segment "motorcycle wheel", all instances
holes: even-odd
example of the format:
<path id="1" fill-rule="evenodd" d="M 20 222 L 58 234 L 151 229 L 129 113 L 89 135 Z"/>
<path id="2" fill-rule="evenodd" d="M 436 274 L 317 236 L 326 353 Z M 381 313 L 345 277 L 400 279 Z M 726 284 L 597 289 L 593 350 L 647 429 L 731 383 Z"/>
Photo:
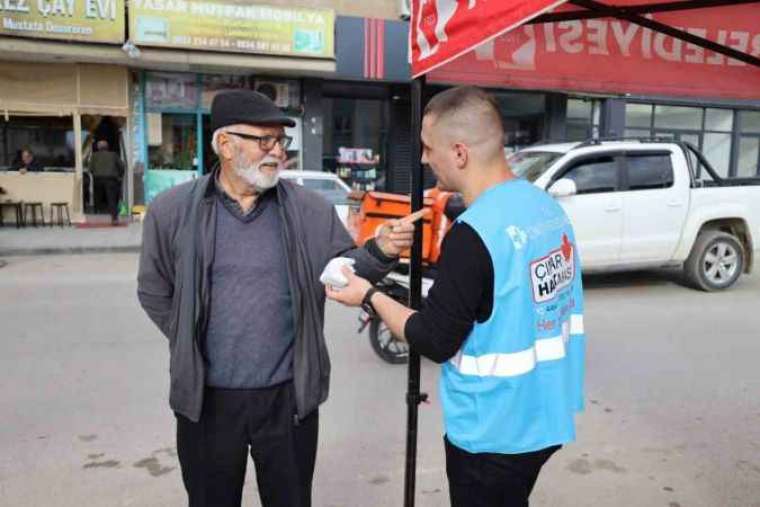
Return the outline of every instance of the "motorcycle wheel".
<path id="1" fill-rule="evenodd" d="M 390 364 L 404 364 L 408 362 L 409 349 L 407 344 L 395 338 L 385 324 L 379 319 L 372 319 L 369 325 L 369 336 L 371 345 L 376 354 L 384 361 Z"/>

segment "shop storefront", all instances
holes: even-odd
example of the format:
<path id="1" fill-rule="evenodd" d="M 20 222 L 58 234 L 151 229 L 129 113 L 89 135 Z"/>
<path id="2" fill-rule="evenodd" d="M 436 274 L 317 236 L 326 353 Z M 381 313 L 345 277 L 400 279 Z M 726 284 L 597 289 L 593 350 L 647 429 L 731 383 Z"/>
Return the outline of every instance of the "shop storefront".
<path id="1" fill-rule="evenodd" d="M 128 70 L 123 67 L 98 65 L 66 64 L 38 64 L 14 62 L 0 62 L 0 87 L 3 91 L 0 109 L 0 185 L 5 191 L 4 199 L 25 202 L 42 202 L 45 217 L 49 216 L 51 202 L 66 202 L 74 221 L 82 221 L 85 213 L 93 211 L 94 199 L 94 184 L 88 169 L 89 157 L 96 140 L 107 140 L 111 148 L 126 159 L 125 148 L 129 145 L 128 126 L 129 101 L 128 92 Z M 28 171 L 20 171 L 23 152 L 31 153 L 35 162 Z"/>
<path id="2" fill-rule="evenodd" d="M 431 72 L 427 79 L 433 83 L 470 83 L 491 88 L 499 98 L 504 90 L 543 90 L 545 98 L 543 134 L 539 138 L 541 114 L 535 115 L 532 121 L 513 122 L 505 114 L 506 146 L 511 150 L 528 141 L 581 140 L 596 137 L 651 137 L 677 139 L 690 142 L 702 150 L 720 174 L 727 177 L 760 175 L 760 74 L 745 63 L 621 20 L 601 18 L 527 25 L 495 38 L 457 59 Z M 653 15 L 654 19 L 754 55 L 760 55 L 759 9 L 750 15 L 746 7 L 724 7 L 719 18 L 706 16 L 698 10 Z M 503 112 L 515 107 L 522 110 L 532 103 L 534 111 L 541 110 L 540 99 L 533 95 L 515 95 L 508 101 L 500 101 Z"/>
<path id="3" fill-rule="evenodd" d="M 129 75 L 126 66 L 77 63 L 77 52 L 87 45 L 79 44 L 74 48 L 70 43 L 84 43 L 104 47 L 123 43 L 125 31 L 125 5 L 123 0 L 110 0 L 96 3 L 75 0 L 68 2 L 5 3 L 0 36 L 14 36 L 2 42 L 19 41 L 19 45 L 40 56 L 28 59 L 18 51 L 5 51 L 0 67 L 0 186 L 6 192 L 2 199 L 20 203 L 41 202 L 45 216 L 49 216 L 50 204 L 54 202 L 64 203 L 75 221 L 82 221 L 85 213 L 97 211 L 92 177 L 88 170 L 89 158 L 96 140 L 107 140 L 111 150 L 121 154 L 126 167 L 130 166 L 125 150 L 129 143 Z M 42 47 L 57 47 L 62 53 L 58 61 L 71 63 L 51 63 Z M 122 201 L 128 201 L 131 175 L 126 174 L 122 195 Z M 31 159 L 34 163 L 23 165 L 21 159 Z"/>
<path id="4" fill-rule="evenodd" d="M 336 20 L 336 71 L 333 78 L 322 83 L 319 98 L 319 107 L 322 117 L 320 125 L 321 169 L 335 173 L 354 189 L 405 192 L 408 188 L 409 169 L 411 165 L 409 139 L 409 68 L 406 48 L 408 24 L 400 21 L 342 16 Z"/>
<path id="5" fill-rule="evenodd" d="M 348 88 L 339 83 L 324 83 L 323 88 L 322 108 L 325 128 L 323 135 L 323 158 L 321 170 L 335 173 L 355 190 L 385 190 L 386 172 L 388 164 L 387 154 L 389 149 L 388 134 L 390 123 L 389 92 L 388 87 L 356 84 Z"/>
<path id="6" fill-rule="evenodd" d="M 321 103 L 323 114 L 322 169 L 336 173 L 354 188 L 404 193 L 409 190 L 411 161 L 409 117 L 411 113 L 408 82 L 410 75 L 407 53 L 408 23 L 374 19 L 339 17 L 336 24 L 337 79 L 322 83 Z M 498 100 L 506 132 L 504 143 L 508 153 L 536 143 L 549 140 L 583 140 L 601 135 L 603 112 L 606 100 L 600 95 L 569 94 L 550 90 L 532 91 L 528 89 L 489 86 Z M 448 87 L 446 79 L 429 81 L 426 91 L 431 95 Z M 433 175 L 427 172 L 425 186 L 434 185 Z"/>
<path id="7" fill-rule="evenodd" d="M 645 100 L 640 102 L 629 100 L 626 106 L 626 135 L 634 137 L 648 136 L 663 138 L 671 138 L 692 143 L 699 148 L 721 176 L 728 177 L 757 176 L 760 172 L 760 111 L 747 109 L 724 107 L 705 107 L 701 105 L 672 105 L 667 102 L 653 103 Z"/>
<path id="8" fill-rule="evenodd" d="M 133 151 L 142 175 L 142 191 L 136 194 L 137 202 L 149 203 L 158 193 L 181 182 L 189 180 L 212 170 L 217 160 L 210 145 L 213 134 L 210 129 L 209 111 L 214 96 L 222 90 L 249 89 L 265 93 L 297 123 L 286 131 L 294 140 L 289 149 L 286 167 L 290 169 L 304 169 L 302 121 L 304 111 L 299 70 L 307 71 L 307 62 L 334 59 L 333 29 L 335 16 L 331 10 L 272 7 L 213 0 L 204 2 L 193 1 L 167 5 L 143 2 L 130 11 L 130 40 L 140 50 L 181 51 L 180 55 L 215 53 L 222 57 L 242 59 L 242 54 L 269 55 L 269 64 L 256 69 L 216 64 L 214 71 L 186 73 L 170 72 L 172 61 L 167 59 L 167 71 L 135 71 L 135 99 L 132 105 L 136 140 Z M 279 68 L 288 68 L 287 75 L 277 75 L 274 64 Z"/>
<path id="9" fill-rule="evenodd" d="M 135 153 L 143 168 L 143 195 L 136 195 L 137 202 L 149 202 L 160 192 L 175 185 L 211 171 L 216 163 L 216 157 L 210 145 L 213 133 L 210 129 L 210 107 L 214 96 L 221 91 L 235 89 L 253 89 L 269 95 L 284 111 L 291 115 L 296 123 L 296 127 L 285 129 L 294 140 L 289 149 L 286 167 L 290 169 L 301 169 L 303 165 L 301 144 L 300 85 L 299 80 L 270 78 L 258 79 L 253 76 L 190 74 L 139 71 L 134 74 L 138 85 L 133 110 L 139 140 Z"/>

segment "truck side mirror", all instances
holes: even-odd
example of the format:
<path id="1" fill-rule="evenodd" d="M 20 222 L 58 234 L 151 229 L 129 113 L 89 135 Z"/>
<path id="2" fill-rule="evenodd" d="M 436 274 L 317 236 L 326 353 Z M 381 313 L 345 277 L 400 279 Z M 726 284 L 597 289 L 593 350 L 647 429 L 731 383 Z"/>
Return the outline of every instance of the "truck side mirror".
<path id="1" fill-rule="evenodd" d="M 548 193 L 554 197 L 557 198 L 572 196 L 577 194 L 577 187 L 575 181 L 568 178 L 563 178 L 558 180 L 549 188 Z"/>

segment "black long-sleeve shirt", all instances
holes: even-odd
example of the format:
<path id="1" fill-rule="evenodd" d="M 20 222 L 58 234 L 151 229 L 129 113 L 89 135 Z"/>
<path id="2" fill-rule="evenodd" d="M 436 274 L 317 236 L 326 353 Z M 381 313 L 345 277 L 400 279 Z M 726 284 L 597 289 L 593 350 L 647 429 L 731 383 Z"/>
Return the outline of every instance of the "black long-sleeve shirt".
<path id="1" fill-rule="evenodd" d="M 470 225 L 459 222 L 453 226 L 444 239 L 442 246 L 442 254 L 439 260 L 436 280 L 421 310 L 410 317 L 406 323 L 404 333 L 412 348 L 421 355 L 439 363 L 444 362 L 454 356 L 461 347 L 476 322 L 485 322 L 491 315 L 493 304 L 494 271 L 492 261 L 485 244 Z"/>

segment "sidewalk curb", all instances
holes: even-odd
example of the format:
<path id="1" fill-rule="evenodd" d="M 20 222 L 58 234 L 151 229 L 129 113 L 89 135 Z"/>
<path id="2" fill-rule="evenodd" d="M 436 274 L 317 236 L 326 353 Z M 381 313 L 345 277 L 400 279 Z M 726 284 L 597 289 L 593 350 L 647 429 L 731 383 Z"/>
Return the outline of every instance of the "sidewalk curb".
<path id="1" fill-rule="evenodd" d="M 121 253 L 136 253 L 141 251 L 141 245 L 126 245 L 124 246 L 100 247 L 49 247 L 29 248 L 7 249 L 0 249 L 0 257 L 27 256 L 60 255 L 96 254 Z"/>

